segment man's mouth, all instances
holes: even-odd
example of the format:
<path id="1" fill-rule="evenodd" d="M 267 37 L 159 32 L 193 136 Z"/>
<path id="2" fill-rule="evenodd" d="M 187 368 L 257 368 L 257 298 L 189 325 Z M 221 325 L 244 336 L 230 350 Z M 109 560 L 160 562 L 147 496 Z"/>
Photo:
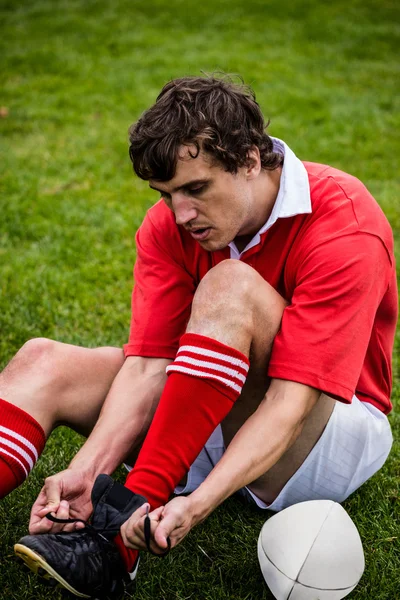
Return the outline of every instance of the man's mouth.
<path id="1" fill-rule="evenodd" d="M 189 231 L 190 235 L 197 241 L 201 241 L 205 240 L 208 236 L 212 228 L 208 227 L 206 228 L 194 228 Z"/>

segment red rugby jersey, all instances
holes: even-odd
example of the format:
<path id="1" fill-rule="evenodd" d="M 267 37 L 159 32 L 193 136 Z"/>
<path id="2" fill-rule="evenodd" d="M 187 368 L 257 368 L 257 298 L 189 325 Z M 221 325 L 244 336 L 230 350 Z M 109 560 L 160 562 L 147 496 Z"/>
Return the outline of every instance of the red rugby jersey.
<path id="1" fill-rule="evenodd" d="M 370 402 L 387 414 L 391 409 L 390 397 L 392 376 L 391 361 L 398 307 L 392 230 L 380 207 L 362 183 L 354 177 L 325 165 L 303 163 L 308 174 L 313 213 L 278 219 L 271 228 L 261 234 L 260 243 L 243 253 L 240 259 L 257 270 L 290 304 L 284 311 L 281 328 L 275 339 L 268 371 L 270 377 L 296 381 L 316 388 L 349 404 L 354 394 L 361 400 Z M 149 210 L 137 234 L 137 259 L 134 271 L 135 283 L 132 299 L 132 317 L 129 342 L 124 347 L 125 355 L 174 358 L 189 318 L 192 299 L 199 282 L 209 269 L 230 256 L 230 248 L 210 253 L 205 250 L 180 226 L 176 225 L 173 214 L 161 200 Z"/>

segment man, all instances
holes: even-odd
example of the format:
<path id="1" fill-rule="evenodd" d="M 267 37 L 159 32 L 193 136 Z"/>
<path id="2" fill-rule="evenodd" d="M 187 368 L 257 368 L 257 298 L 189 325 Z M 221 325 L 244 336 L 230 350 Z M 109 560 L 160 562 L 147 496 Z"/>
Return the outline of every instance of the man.
<path id="1" fill-rule="evenodd" d="M 304 499 L 329 498 L 341 502 L 382 466 L 390 450 L 392 438 L 386 414 L 390 411 L 391 357 L 397 313 L 397 296 L 392 234 L 383 212 L 363 185 L 353 177 L 327 166 L 301 162 L 282 141 L 270 139 L 252 91 L 225 78 L 182 78 L 166 84 L 156 102 L 130 130 L 130 154 L 136 173 L 161 195 L 161 200 L 149 210 L 138 233 L 130 339 L 123 352 L 110 348 L 86 350 L 43 339 L 26 343 L 1 376 L 3 446 L 0 452 L 4 495 L 26 476 L 52 429 L 62 422 L 89 436 L 67 470 L 48 478 L 31 512 L 30 533 L 16 545 L 16 552 L 35 571 L 81 597 L 116 597 L 136 574 L 139 548 L 162 554 L 177 543 L 231 494 L 238 492 L 260 507 L 276 511 Z M 108 477 L 122 461 L 134 465 L 123 488 Z M 168 500 L 175 488 L 190 495 Z M 94 507 L 91 525 L 86 523 Z M 187 482 L 177 486 L 187 473 Z"/>

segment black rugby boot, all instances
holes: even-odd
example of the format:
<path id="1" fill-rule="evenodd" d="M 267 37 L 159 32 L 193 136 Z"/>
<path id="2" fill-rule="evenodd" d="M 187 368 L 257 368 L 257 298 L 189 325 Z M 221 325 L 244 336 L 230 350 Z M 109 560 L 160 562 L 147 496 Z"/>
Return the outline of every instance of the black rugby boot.
<path id="1" fill-rule="evenodd" d="M 132 492 L 106 475 L 98 475 L 92 491 L 92 501 L 94 509 L 90 524 L 86 523 L 85 528 L 71 533 L 42 534 L 24 536 L 14 547 L 15 553 L 24 561 L 31 570 L 39 575 L 51 586 L 61 586 L 76 596 L 83 598 L 95 598 L 101 600 L 108 600 L 120 598 L 136 577 L 139 558 L 132 573 L 127 572 L 116 545 L 112 541 L 119 532 L 121 526 L 147 499 Z M 77 522 L 73 519 L 60 522 Z M 50 520 L 60 521 L 49 515 Z"/>

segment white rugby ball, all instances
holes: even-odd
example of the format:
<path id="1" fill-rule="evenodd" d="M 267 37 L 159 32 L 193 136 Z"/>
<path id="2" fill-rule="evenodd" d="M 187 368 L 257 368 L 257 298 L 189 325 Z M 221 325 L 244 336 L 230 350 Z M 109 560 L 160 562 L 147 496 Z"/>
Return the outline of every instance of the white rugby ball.
<path id="1" fill-rule="evenodd" d="M 340 504 L 329 500 L 315 500 L 296 504 L 271 517 L 263 526 L 258 541 L 258 559 L 266 583 L 277 600 L 338 600 L 348 595 L 357 586 L 365 567 L 364 555 L 360 537 L 356 527 L 349 516 Z"/>

